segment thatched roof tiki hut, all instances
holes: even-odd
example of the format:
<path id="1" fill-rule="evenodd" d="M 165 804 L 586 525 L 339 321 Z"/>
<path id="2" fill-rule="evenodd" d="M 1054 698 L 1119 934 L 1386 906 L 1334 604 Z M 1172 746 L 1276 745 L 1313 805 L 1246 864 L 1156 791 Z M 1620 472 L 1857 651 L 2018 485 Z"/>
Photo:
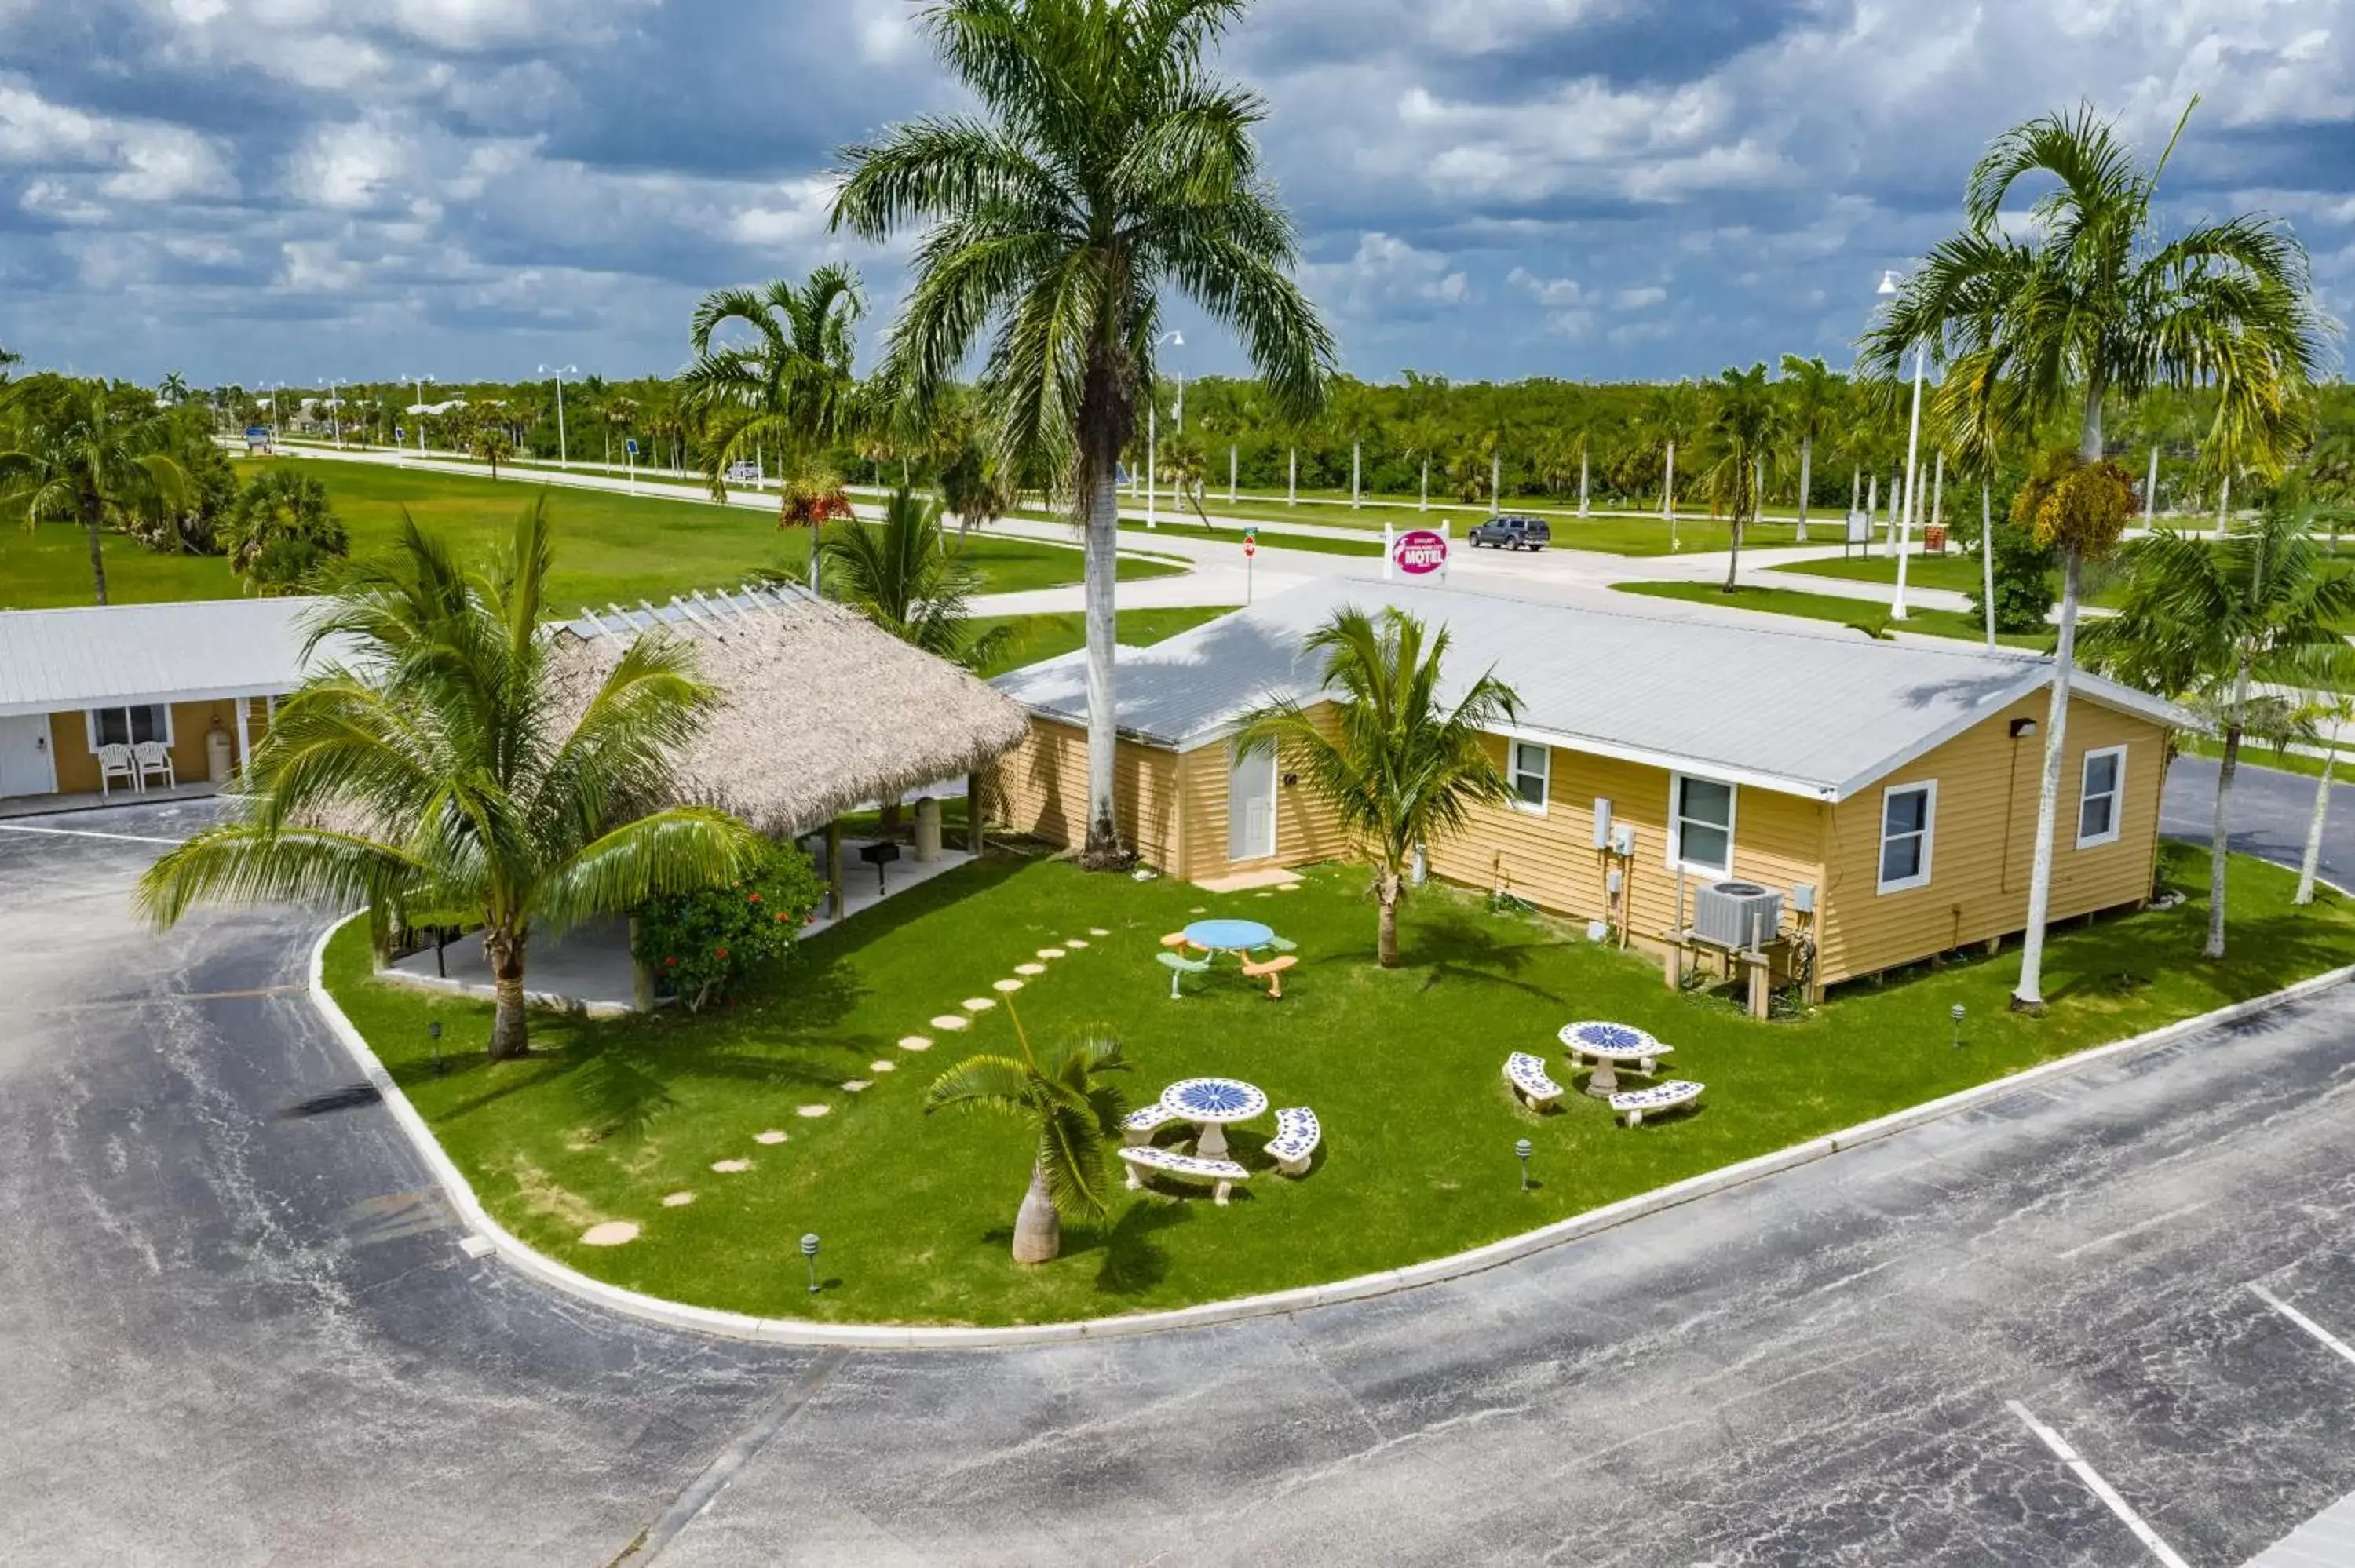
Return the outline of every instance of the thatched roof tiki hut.
<path id="1" fill-rule="evenodd" d="M 777 837 L 789 837 L 825 828 L 832 914 L 843 910 L 842 813 L 962 774 L 970 777 L 1020 745 L 1028 731 L 1024 710 L 974 675 L 894 638 L 857 613 L 790 587 L 757 587 L 710 597 L 699 592 L 664 605 L 590 611 L 558 629 L 555 663 L 559 685 L 582 704 L 640 632 L 655 626 L 696 642 L 699 673 L 723 694 L 720 705 L 675 763 L 673 801 L 718 807 Z M 979 851 L 980 812 L 969 811 L 968 847 Z"/>

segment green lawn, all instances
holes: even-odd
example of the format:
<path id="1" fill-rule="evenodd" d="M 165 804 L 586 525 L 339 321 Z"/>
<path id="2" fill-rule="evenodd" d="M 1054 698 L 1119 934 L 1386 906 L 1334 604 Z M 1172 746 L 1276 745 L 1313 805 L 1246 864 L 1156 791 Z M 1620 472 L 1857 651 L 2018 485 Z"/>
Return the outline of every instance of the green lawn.
<path id="1" fill-rule="evenodd" d="M 1884 623 L 1887 607 L 1870 600 L 1806 593 L 1791 589 L 1741 587 L 1729 595 L 1716 585 L 1702 583 L 1617 583 L 1612 587 L 1619 592 L 1803 618 L 1849 626 Z M 1888 623 L 1894 628 L 1917 634 L 1983 642 L 1983 630 L 1974 617 L 1963 612 L 1914 608 L 1903 623 Z M 2043 651 L 2051 639 L 2039 633 L 1999 634 L 1998 641 L 2010 647 Z"/>
<path id="2" fill-rule="evenodd" d="M 976 634 L 1004 624 L 1018 629 L 1014 645 L 1000 658 L 980 671 L 986 677 L 1071 652 L 1085 646 L 1085 613 L 1075 611 L 1019 617 L 977 618 L 972 624 Z M 1116 612 L 1116 638 L 1123 645 L 1146 647 L 1231 612 L 1235 607 L 1187 607 L 1122 609 Z"/>
<path id="3" fill-rule="evenodd" d="M 1756 1024 L 1720 998 L 1665 991 L 1657 966 L 1534 917 L 1490 915 L 1476 896 L 1433 887 L 1409 905 L 1401 969 L 1378 970 L 1363 868 L 1318 867 L 1299 893 L 1211 895 L 1179 882 L 1088 874 L 1060 861 L 997 857 L 939 878 L 819 937 L 759 992 L 718 1013 L 605 1022 L 538 1015 L 534 1058 L 493 1067 L 477 1052 L 489 1029 L 485 1006 L 400 991 L 368 979 L 364 929 L 348 926 L 330 946 L 325 979 L 503 1223 L 535 1246 L 615 1285 L 720 1308 L 831 1319 L 1010 1323 L 1161 1308 L 1338 1278 L 1449 1254 L 2282 985 L 2342 961 L 2355 938 L 2355 914 L 2338 897 L 2295 911 L 2287 871 L 2235 861 L 2232 961 L 2202 962 L 2204 856 L 2172 845 L 2167 867 L 2188 904 L 2056 932 L 2046 959 L 2051 1013 L 2035 1022 L 2007 1012 L 2018 949 L 1848 989 L 1804 1021 Z M 1321 1116 L 1324 1149 L 1305 1179 L 1274 1176 L 1260 1152 L 1273 1118 L 1237 1128 L 1231 1142 L 1255 1175 L 1231 1203 L 1115 1191 L 1106 1221 L 1067 1226 L 1065 1256 L 1037 1269 L 1012 1265 L 1007 1245 L 1030 1160 L 1023 1130 L 994 1118 L 920 1115 L 924 1085 L 967 1051 L 1015 1049 L 1011 1010 L 998 1005 L 956 1033 L 932 1023 L 1029 961 L 1047 965 L 1015 1000 L 1033 1041 L 1109 1033 L 1127 1048 L 1133 1104 L 1187 1075 L 1231 1073 Z M 1582 1095 L 1548 1117 L 1518 1109 L 1498 1075 L 1509 1050 L 1545 1053 L 1565 1083 L 1554 1032 L 1576 1017 L 1623 1018 L 1674 1044 L 1673 1071 L 1710 1086 L 1700 1111 L 1628 1130 Z M 1172 1003 L 1156 938 L 1205 912 L 1262 917 L 1298 942 L 1304 960 L 1275 1003 L 1224 964 Z M 807 1296 L 794 1238 L 821 1234 L 826 1290 Z M 641 1224 L 635 1242 L 591 1249 L 576 1238 L 608 1219 Z M 1513 1143 L 1533 1140 L 1537 1192 L 1519 1192 Z M 427 1021 L 445 1022 L 446 1077 L 428 1065 Z M 1950 1048 L 1948 1009 L 1967 1008 L 1963 1049 Z"/>
<path id="4" fill-rule="evenodd" d="M 1908 586 L 1977 594 L 1982 584 L 1982 567 L 1977 556 L 1955 552 L 1940 556 L 1915 554 L 1908 564 Z M 1895 559 L 1888 554 L 1793 563 L 1771 568 L 1779 572 L 1894 585 Z M 2123 578 L 2115 567 L 2096 562 L 2087 567 L 2085 604 L 2100 607 L 2115 606 L 2123 588 Z M 2058 570 L 2051 575 L 2055 596 L 2062 588 Z"/>
<path id="5" fill-rule="evenodd" d="M 1481 518 L 1465 512 L 1420 512 L 1412 505 L 1300 505 L 1244 500 L 1231 506 L 1216 492 L 1204 498 L 1204 510 L 1212 515 L 1264 521 L 1276 526 L 1261 534 L 1264 543 L 1360 553 L 1363 546 L 1299 535 L 1277 537 L 1284 524 L 1362 528 L 1379 534 L 1386 521 L 1400 531 L 1449 524 L 1452 536 L 1459 541 Z M 1670 555 L 1668 524 L 1657 518 L 1628 516 L 1548 517 L 1556 546 L 1632 556 Z M 1700 516 L 1680 516 L 1676 530 L 1677 554 L 1725 550 L 1732 545 L 1730 525 Z M 1795 544 L 1793 524 L 1769 522 L 1745 529 L 1744 548 L 1772 548 Z M 1201 531 L 1189 510 L 1183 525 Z M 1138 507 L 1142 503 L 1124 496 L 1124 509 Z M 1143 525 L 1124 520 L 1123 527 Z"/>
<path id="6" fill-rule="evenodd" d="M 350 532 L 356 555 L 388 544 L 404 507 L 424 525 L 477 552 L 500 537 L 535 494 L 547 493 L 559 526 L 557 563 L 549 581 L 553 605 L 567 613 L 585 603 L 661 601 L 673 593 L 732 586 L 762 566 L 805 576 L 808 544 L 805 531 L 782 532 L 761 512 L 687 501 L 423 471 L 346 461 L 283 459 L 320 479 Z M 0 527 L 0 608 L 37 608 L 92 602 L 85 535 L 70 524 L 45 524 L 34 531 Z M 112 599 L 117 602 L 234 597 L 243 590 L 221 557 L 162 556 L 146 552 L 126 536 L 109 535 L 104 543 Z M 1079 550 L 978 535 L 964 546 L 984 570 L 986 593 L 1078 584 L 1084 566 Z M 1186 568 L 1153 560 L 1124 558 L 1119 565 L 1123 581 L 1171 575 Z M 240 460 L 240 476 L 249 480 L 268 462 Z"/>

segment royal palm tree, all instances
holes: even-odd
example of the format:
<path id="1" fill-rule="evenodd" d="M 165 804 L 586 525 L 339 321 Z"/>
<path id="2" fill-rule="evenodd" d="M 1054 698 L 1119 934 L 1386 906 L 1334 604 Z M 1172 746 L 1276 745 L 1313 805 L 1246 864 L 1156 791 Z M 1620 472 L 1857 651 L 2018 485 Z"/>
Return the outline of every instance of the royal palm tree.
<path id="1" fill-rule="evenodd" d="M 1731 550 L 1724 592 L 1732 593 L 1736 588 L 1744 526 L 1758 517 L 1763 502 L 1764 471 L 1782 436 L 1784 409 L 1764 362 L 1757 362 L 1748 372 L 1729 367 L 1721 372 L 1701 431 L 1715 458 L 1703 479 L 1713 509 L 1730 516 Z"/>
<path id="2" fill-rule="evenodd" d="M 169 451 L 176 436 L 170 418 L 153 410 L 131 413 L 115 405 L 103 383 L 44 374 L 10 386 L 7 408 L 16 438 L 16 450 L 0 450 L 0 513 L 19 517 L 28 531 L 47 521 L 78 522 L 85 531 L 96 604 L 110 602 L 101 540 L 105 530 L 166 517 L 185 505 L 195 486 L 185 468 Z"/>
<path id="3" fill-rule="evenodd" d="M 1829 430 L 1847 403 L 1847 377 L 1829 369 L 1822 358 L 1785 354 L 1780 363 L 1784 432 L 1799 441 L 1799 469 L 1796 540 L 1806 543 L 1812 483 L 1812 461 L 1816 440 Z"/>
<path id="4" fill-rule="evenodd" d="M 2134 543 L 2126 549 L 2124 593 L 2116 615 L 2090 627 L 2083 642 L 2086 664 L 2166 696 L 2190 698 L 2216 715 L 2223 741 L 2211 832 L 2210 927 L 2204 955 L 2223 958 L 2230 800 L 2256 683 L 2284 683 L 2307 687 L 2340 683 L 2355 666 L 2355 652 L 2337 628 L 2355 614 L 2355 579 L 2335 570 L 2308 535 L 2313 513 L 2293 484 L 2278 493 L 2255 522 L 2232 531 L 2222 544 L 2166 529 Z"/>
<path id="5" fill-rule="evenodd" d="M 1034 1053 L 1010 1003 L 1020 1055 L 978 1054 L 966 1058 L 930 1085 L 924 1101 L 925 1114 L 950 1107 L 1009 1116 L 1029 1124 L 1036 1133 L 1032 1172 L 1013 1228 L 1012 1256 L 1019 1264 L 1050 1261 L 1060 1254 L 1061 1216 L 1095 1218 L 1104 1213 L 1112 1187 L 1107 1157 L 1127 1104 L 1118 1086 L 1104 1081 L 1105 1075 L 1129 1068 L 1116 1042 L 1088 1038 L 1041 1061 Z"/>
<path id="6" fill-rule="evenodd" d="M 722 289 L 705 295 L 693 315 L 689 340 L 697 360 L 677 378 L 683 404 L 703 424 L 703 463 L 716 493 L 723 494 L 728 465 L 758 455 L 764 462 L 773 456 L 782 476 L 805 475 L 855 426 L 858 387 L 855 372 L 858 324 L 866 308 L 856 271 L 839 263 L 818 267 L 802 284 L 777 279 L 760 288 Z M 719 343 L 730 325 L 750 329 L 751 344 Z"/>
<path id="7" fill-rule="evenodd" d="M 1172 288 L 1237 334 L 1271 396 L 1296 416 L 1320 404 L 1336 355 L 1329 333 L 1290 276 L 1298 256 L 1294 228 L 1261 170 L 1252 129 L 1266 113 L 1263 100 L 1212 77 L 1203 57 L 1242 8 L 1241 0 L 939 0 L 923 14 L 935 49 L 981 104 L 983 114 L 909 122 L 846 152 L 833 223 L 874 241 L 922 223 L 911 295 L 890 337 L 881 377 L 895 397 L 924 418 L 985 332 L 993 335 L 979 386 L 1011 469 L 1064 474 L 1086 534 L 1089 779 L 1084 863 L 1124 863 L 1114 801 L 1116 474 L 1154 373 L 1163 292 Z"/>
<path id="8" fill-rule="evenodd" d="M 1242 752 L 1273 746 L 1374 866 L 1373 894 L 1378 905 L 1378 963 L 1388 969 L 1401 963 L 1396 922 L 1415 853 L 1466 830 L 1474 805 L 1508 803 L 1513 790 L 1489 749 L 1489 736 L 1518 715 L 1518 695 L 1490 673 L 1483 673 L 1451 705 L 1443 698 L 1443 663 L 1451 641 L 1445 628 L 1430 633 L 1420 620 L 1392 607 L 1376 615 L 1345 606 L 1306 640 L 1306 650 L 1325 659 L 1321 687 L 1335 710 L 1329 726 L 1289 698 L 1263 705 L 1242 719 L 1234 745 Z"/>
<path id="9" fill-rule="evenodd" d="M 470 436 L 468 445 L 470 452 L 488 463 L 491 480 L 496 482 L 500 462 L 513 460 L 516 445 L 506 426 L 488 417 L 476 423 Z"/>
<path id="10" fill-rule="evenodd" d="M 1007 647 L 1014 628 L 1005 624 L 975 636 L 967 602 L 982 587 L 982 572 L 947 541 L 939 503 L 902 488 L 890 497 L 879 526 L 849 522 L 826 531 L 819 543 L 833 595 L 897 638 L 938 657 L 975 669 L 986 665 Z"/>
<path id="11" fill-rule="evenodd" d="M 183 375 L 176 370 L 166 373 L 158 386 L 157 393 L 159 399 L 166 405 L 175 407 L 186 401 L 190 395 L 190 388 Z"/>
<path id="12" fill-rule="evenodd" d="M 1654 388 L 1646 399 L 1635 429 L 1636 439 L 1656 450 L 1664 450 L 1661 514 L 1669 525 L 1670 547 L 1674 551 L 1678 543 L 1677 516 L 1675 509 L 1676 458 L 1679 443 L 1689 446 L 1709 414 L 1699 388 L 1692 383 L 1681 380 Z"/>
<path id="13" fill-rule="evenodd" d="M 344 906 L 364 900 L 387 922 L 413 910 L 458 910 L 481 922 L 497 1002 L 488 1054 L 500 1061 L 527 1054 L 526 952 L 533 937 L 728 881 L 753 863 L 764 841 L 739 821 L 710 809 L 678 807 L 630 815 L 666 791 L 668 757 L 692 737 L 717 699 L 694 675 L 692 645 L 653 633 L 633 642 L 573 717 L 556 685 L 542 625 L 553 531 L 544 499 L 526 509 L 488 572 L 472 572 L 405 514 L 392 551 L 353 567 L 314 630 L 311 650 L 336 654 L 279 707 L 245 780 L 250 800 L 238 818 L 168 850 L 140 880 L 138 905 L 162 928 L 198 904 L 304 899 Z"/>
<path id="14" fill-rule="evenodd" d="M 2311 692 L 2296 715 L 2306 738 L 2322 745 L 2324 755 L 2310 812 L 2299 877 L 2292 903 L 2308 906 L 2314 899 L 2340 737 L 2345 726 L 2355 723 L 2355 694 L 2333 690 Z"/>
<path id="15" fill-rule="evenodd" d="M 1980 421 L 2030 441 L 2040 420 L 2072 412 L 2086 477 L 2058 480 L 2062 503 L 2042 507 L 2039 528 L 2063 556 L 2063 593 L 2045 746 L 2018 1009 L 2041 1011 L 2041 969 L 2083 562 L 2115 544 L 2117 509 L 2094 500 L 2105 455 L 2105 402 L 2129 406 L 2154 387 L 2213 384 L 2217 428 L 2244 461 L 2276 466 L 2287 449 L 2298 396 L 2319 365 L 2324 320 L 2311 300 L 2305 249 L 2276 219 L 2244 214 L 2160 239 L 2153 209 L 2159 179 L 2196 98 L 2155 166 L 2145 169 L 2111 126 L 2087 108 L 2024 122 L 1998 138 L 1970 175 L 1965 229 L 1941 243 L 1905 281 L 1865 341 L 1861 369 L 1894 380 L 1906 351 L 1922 342 L 1946 367 L 1939 394 L 1981 403 Z M 2056 182 L 2019 225 L 2005 207 L 2016 185 L 2035 176 Z M 2071 519 L 2101 524 L 2090 533 L 2065 526 Z"/>

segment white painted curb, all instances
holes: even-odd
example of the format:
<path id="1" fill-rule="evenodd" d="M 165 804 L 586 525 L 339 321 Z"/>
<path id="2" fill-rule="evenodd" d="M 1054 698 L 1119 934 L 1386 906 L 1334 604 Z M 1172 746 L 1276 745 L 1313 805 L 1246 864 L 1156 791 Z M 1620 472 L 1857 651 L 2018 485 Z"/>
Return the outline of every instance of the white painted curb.
<path id="1" fill-rule="evenodd" d="M 1350 1279 L 1179 1308 L 1048 1324 L 984 1328 L 829 1324 L 800 1319 L 759 1318 L 667 1301 L 597 1281 L 532 1249 L 496 1223 L 366 1041 L 323 987 L 324 955 L 341 921 L 323 932 L 310 954 L 309 980 L 313 1002 L 417 1150 L 464 1223 L 519 1272 L 586 1301 L 653 1324 L 731 1338 L 804 1346 L 880 1350 L 971 1350 L 1102 1340 L 1197 1328 L 1359 1300 L 1469 1276 L 1954 1115 L 2055 1077 L 2167 1046 L 2188 1036 L 2320 993 L 2355 979 L 2355 966 L 2342 967 L 2276 991 L 2040 1065 L 1784 1150 L 1717 1169 L 1466 1252 Z"/>

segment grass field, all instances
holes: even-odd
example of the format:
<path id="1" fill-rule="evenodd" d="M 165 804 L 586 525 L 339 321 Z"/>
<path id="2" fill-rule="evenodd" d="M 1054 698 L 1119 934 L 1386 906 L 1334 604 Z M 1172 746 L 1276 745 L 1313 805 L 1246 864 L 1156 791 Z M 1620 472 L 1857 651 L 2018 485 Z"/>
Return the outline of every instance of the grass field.
<path id="1" fill-rule="evenodd" d="M 1796 617 L 1846 626 L 1879 625 L 1886 621 L 1886 607 L 1870 600 L 1815 594 L 1791 589 L 1742 587 L 1729 594 L 1712 583 L 1614 583 L 1614 590 L 1630 594 Z M 1917 634 L 1983 642 L 1984 633 L 1976 618 L 1962 612 L 1915 608 L 1903 623 L 1887 622 L 1891 628 Z M 2044 633 L 1998 634 L 2000 644 L 2042 652 L 2051 641 Z"/>
<path id="2" fill-rule="evenodd" d="M 978 672 L 987 677 L 1080 650 L 1085 645 L 1085 616 L 1076 612 L 1017 617 L 978 618 L 971 624 L 977 635 L 1001 624 L 1018 628 L 1016 643 L 1000 658 Z M 1116 612 L 1116 639 L 1122 645 L 1146 647 L 1231 612 L 1234 606 L 1126 609 Z"/>
<path id="3" fill-rule="evenodd" d="M 2204 853 L 2169 845 L 2164 866 L 2186 904 L 2056 931 L 2047 954 L 2048 1016 L 2031 1022 L 2006 1009 L 2018 948 L 1846 989 L 1804 1020 L 1761 1025 L 1717 997 L 1664 991 L 1657 966 L 1532 916 L 1491 915 L 1478 897 L 1434 886 L 1408 905 L 1401 969 L 1378 969 L 1363 868 L 1317 867 L 1297 893 L 1212 895 L 1181 883 L 1088 874 L 1063 862 L 999 857 L 941 876 L 810 941 L 790 968 L 722 1012 L 605 1022 L 537 1014 L 534 1057 L 493 1067 L 479 1052 L 490 1022 L 485 1005 L 403 991 L 369 980 L 364 927 L 348 926 L 330 946 L 325 980 L 505 1225 L 565 1263 L 628 1288 L 717 1308 L 829 1319 L 1008 1323 L 1163 1308 L 1354 1276 L 1458 1251 L 2288 983 L 2344 960 L 2355 917 L 2337 895 L 2296 911 L 2289 872 L 2237 859 L 2232 867 L 2232 959 L 2202 962 Z M 925 1085 L 969 1051 L 1015 1051 L 1014 1010 L 1038 1045 L 1106 1034 L 1125 1047 L 1132 1105 L 1183 1075 L 1231 1073 L 1321 1117 L 1324 1148 L 1304 1179 L 1275 1176 L 1261 1150 L 1273 1118 L 1237 1127 L 1230 1140 L 1253 1176 L 1231 1203 L 1115 1190 L 1103 1221 L 1067 1224 L 1063 1258 L 1032 1269 L 1012 1264 L 1007 1244 L 1031 1158 L 1024 1129 L 996 1118 L 920 1114 Z M 1673 1073 L 1709 1085 L 1699 1112 L 1625 1129 L 1563 1069 L 1555 1030 L 1576 1017 L 1622 1018 L 1674 1045 Z M 1263 918 L 1300 945 L 1281 1003 L 1221 962 L 1173 1003 L 1157 938 L 1207 913 Z M 1518 1109 L 1498 1075 L 1514 1049 L 1543 1053 L 1572 1092 L 1557 1115 Z M 1028 962 L 1044 969 L 954 1033 L 936 1024 Z M 825 1290 L 808 1296 L 794 1237 L 820 1234 Z M 613 1219 L 644 1227 L 627 1245 L 591 1248 L 578 1238 Z M 1531 1139 L 1536 1192 L 1520 1192 L 1514 1139 Z M 430 1065 L 426 1024 L 443 1022 L 446 1076 Z M 1951 1048 L 1948 1011 L 1966 1007 L 1962 1049 Z"/>
<path id="4" fill-rule="evenodd" d="M 1907 579 L 1910 587 L 1977 594 L 1982 585 L 1982 567 L 1977 556 L 1955 553 L 1940 556 L 1916 554 L 1909 559 Z M 1812 576 L 1894 585 L 1895 559 L 1886 555 L 1789 563 L 1771 569 L 1796 576 Z M 2116 568 L 2105 563 L 2093 563 L 2086 567 L 2084 604 L 2106 608 L 2116 603 L 2123 585 Z M 2060 575 L 2057 570 L 2051 575 L 2054 594 L 2060 593 Z"/>
<path id="5" fill-rule="evenodd" d="M 686 501 L 462 476 L 331 460 L 302 463 L 325 485 L 359 555 L 389 543 L 404 507 L 422 524 L 474 551 L 489 547 L 537 494 L 547 494 L 559 528 L 550 598 L 567 614 L 583 605 L 665 599 L 675 592 L 732 586 L 764 566 L 805 577 L 808 542 L 805 531 L 781 532 L 762 512 Z M 70 524 L 45 524 L 37 529 L 0 528 L 0 608 L 39 608 L 92 602 L 85 535 Z M 118 602 L 235 597 L 243 588 L 221 557 L 159 556 L 125 536 L 109 535 L 104 545 L 112 599 Z M 1073 585 L 1082 578 L 1082 560 L 1077 549 L 978 535 L 966 546 L 984 571 L 986 593 Z M 1119 570 L 1123 581 L 1170 575 L 1183 567 L 1124 557 Z M 239 461 L 240 477 L 249 480 L 270 461 Z"/>
<path id="6" fill-rule="evenodd" d="M 1630 556 L 1659 556 L 1726 550 L 1731 546 L 1731 526 L 1701 516 L 1680 516 L 1676 528 L 1676 550 L 1671 553 L 1669 524 L 1657 517 L 1596 516 L 1586 518 L 1549 517 L 1555 546 Z M 1270 545 L 1292 543 L 1277 536 L 1285 524 L 1358 528 L 1379 535 L 1386 521 L 1399 531 L 1449 524 L 1452 536 L 1459 541 L 1486 512 L 1421 513 L 1412 505 L 1301 505 L 1243 500 L 1231 506 L 1214 493 L 1204 498 L 1203 507 L 1209 515 L 1265 522 L 1273 527 L 1261 537 Z M 1745 529 L 1744 548 L 1770 548 L 1796 544 L 1794 525 L 1768 521 Z M 1201 531 L 1190 510 L 1177 514 L 1198 534 Z M 1302 547 L 1323 548 L 1329 541 L 1314 541 Z M 1124 511 L 1140 503 L 1124 496 Z M 1363 547 L 1344 545 L 1339 547 L 1353 551 Z"/>

